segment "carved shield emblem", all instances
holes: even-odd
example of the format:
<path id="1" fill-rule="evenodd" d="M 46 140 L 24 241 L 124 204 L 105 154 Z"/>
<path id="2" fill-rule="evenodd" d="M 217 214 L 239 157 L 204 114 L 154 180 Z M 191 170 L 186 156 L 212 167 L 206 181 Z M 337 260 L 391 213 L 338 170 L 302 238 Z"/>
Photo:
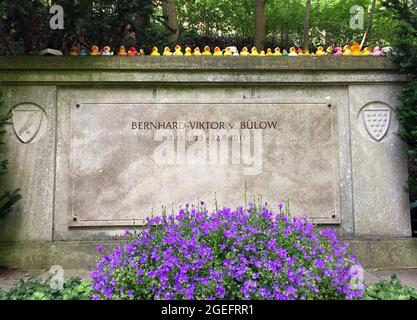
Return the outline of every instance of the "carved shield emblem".
<path id="1" fill-rule="evenodd" d="M 30 143 L 36 136 L 39 132 L 43 121 L 46 116 L 41 108 L 33 104 L 25 104 L 15 107 L 12 111 L 12 116 L 13 126 L 15 133 L 19 140 L 23 143 Z"/>
<path id="2" fill-rule="evenodd" d="M 383 139 L 387 132 L 390 124 L 391 118 L 391 113 L 389 108 L 379 108 L 377 109 L 365 109 L 362 114 L 365 126 L 368 133 L 374 140 L 379 141 Z"/>

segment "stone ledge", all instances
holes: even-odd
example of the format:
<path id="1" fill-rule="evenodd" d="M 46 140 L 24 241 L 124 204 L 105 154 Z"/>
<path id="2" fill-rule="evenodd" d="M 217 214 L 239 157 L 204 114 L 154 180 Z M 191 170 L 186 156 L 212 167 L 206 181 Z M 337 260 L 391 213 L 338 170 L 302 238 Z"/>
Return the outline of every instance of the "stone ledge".
<path id="1" fill-rule="evenodd" d="M 94 266 L 97 257 L 96 248 L 99 244 L 109 248 L 114 247 L 118 241 L 114 240 L 108 240 L 106 241 L 76 241 L 52 242 L 0 243 L 0 266 L 18 268 L 30 268 L 47 269 L 54 265 L 60 265 L 67 269 L 80 268 L 90 268 Z M 365 268 L 413 268 L 417 267 L 417 238 L 395 238 L 391 239 L 346 239 L 350 244 L 353 253 Z"/>
<path id="2" fill-rule="evenodd" d="M 260 70 L 351 70 L 355 71 L 364 70 L 398 70 L 398 66 L 387 57 L 161 57 L 154 57 L 150 56 L 140 57 L 72 57 L 69 56 L 61 57 L 19 56 L 17 57 L 0 57 L 0 70 L 37 70 L 41 71 L 52 70 L 171 70 L 186 71 L 215 70 L 219 71 L 236 70 L 248 72 Z"/>

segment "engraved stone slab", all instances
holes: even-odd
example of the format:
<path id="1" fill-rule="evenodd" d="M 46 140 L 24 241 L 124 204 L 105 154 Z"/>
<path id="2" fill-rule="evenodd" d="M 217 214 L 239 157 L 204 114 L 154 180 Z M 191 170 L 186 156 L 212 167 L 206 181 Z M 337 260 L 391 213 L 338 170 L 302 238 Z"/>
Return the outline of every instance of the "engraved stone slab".
<path id="1" fill-rule="evenodd" d="M 197 199 L 205 200 L 210 208 L 214 209 L 214 198 L 221 205 L 235 206 L 244 204 L 245 181 L 249 192 L 246 199 L 252 200 L 254 195 L 262 197 L 262 201 L 274 206 L 286 198 L 290 200 L 292 214 L 297 215 L 308 214 L 314 221 L 322 223 L 339 223 L 339 189 L 336 123 L 336 109 L 324 103 L 282 104 L 247 102 L 230 104 L 206 103 L 185 104 L 169 103 L 124 104 L 87 103 L 71 107 L 70 160 L 70 182 L 69 209 L 73 218 L 72 227 L 97 226 L 129 226 L 142 224 L 145 218 L 161 212 L 161 206 L 165 206 L 168 212 L 185 203 L 197 203 Z"/>

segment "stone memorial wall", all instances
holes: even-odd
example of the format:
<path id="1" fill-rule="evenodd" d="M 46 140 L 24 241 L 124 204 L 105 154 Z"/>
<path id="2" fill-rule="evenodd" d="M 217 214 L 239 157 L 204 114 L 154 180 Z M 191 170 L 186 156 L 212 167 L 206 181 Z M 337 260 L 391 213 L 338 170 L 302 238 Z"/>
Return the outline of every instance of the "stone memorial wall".
<path id="1" fill-rule="evenodd" d="M 0 84 L 13 116 L 13 125 L 9 128 L 5 150 L 10 160 L 10 177 L 7 188 L 21 188 L 23 197 L 16 212 L 0 222 L 0 263 L 14 265 L 27 261 L 39 266 L 44 261 L 88 260 L 95 241 L 116 239 L 124 229 L 141 227 L 149 216 L 177 209 L 179 205 L 204 200 L 210 210 L 217 205 L 238 206 L 257 197 L 273 206 L 288 198 L 292 215 L 307 215 L 317 224 L 335 226 L 341 236 L 356 241 L 367 239 L 407 238 L 411 236 L 408 196 L 404 189 L 407 173 L 405 148 L 397 134 L 399 127 L 395 115 L 402 82 L 406 80 L 387 58 L 255 58 L 168 58 L 164 57 L 108 58 L 19 57 L 15 58 L 0 58 Z"/>

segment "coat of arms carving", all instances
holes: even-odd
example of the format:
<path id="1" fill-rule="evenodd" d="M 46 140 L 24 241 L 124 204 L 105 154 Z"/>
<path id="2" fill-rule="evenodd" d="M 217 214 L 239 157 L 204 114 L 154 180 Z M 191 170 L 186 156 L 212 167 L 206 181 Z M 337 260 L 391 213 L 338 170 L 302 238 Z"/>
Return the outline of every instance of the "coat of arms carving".
<path id="1" fill-rule="evenodd" d="M 384 138 L 388 131 L 390 125 L 391 119 L 391 112 L 390 108 L 386 107 L 380 107 L 378 108 L 367 108 L 363 110 L 362 115 L 364 123 L 366 130 L 373 140 L 380 142 Z"/>
<path id="2" fill-rule="evenodd" d="M 34 104 L 22 104 L 12 109 L 12 119 L 14 131 L 17 137 L 21 142 L 26 144 L 32 142 L 41 130 L 42 124 L 46 122 L 46 115 L 44 111 L 38 106 Z"/>

